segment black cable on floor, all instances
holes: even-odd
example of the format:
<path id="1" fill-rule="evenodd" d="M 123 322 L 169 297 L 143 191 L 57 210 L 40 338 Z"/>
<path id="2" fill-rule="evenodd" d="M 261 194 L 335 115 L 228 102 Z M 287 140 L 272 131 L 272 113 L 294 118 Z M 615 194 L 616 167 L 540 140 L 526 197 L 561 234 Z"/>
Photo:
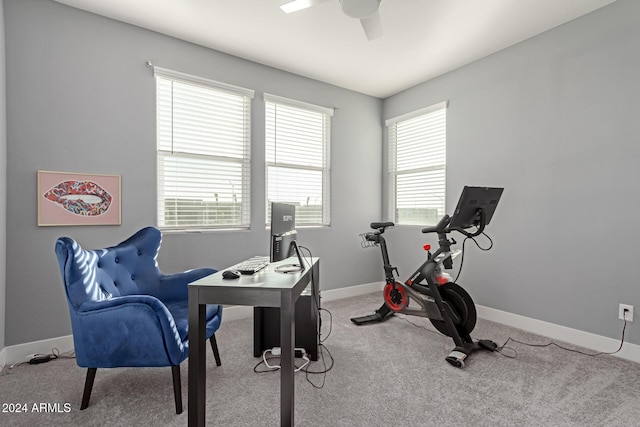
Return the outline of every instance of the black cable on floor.
<path id="1" fill-rule="evenodd" d="M 547 347 L 554 346 L 566 351 L 572 352 L 591 357 L 594 357 L 604 355 L 612 355 L 618 353 L 622 349 L 624 342 L 625 332 L 627 324 L 627 320 L 625 318 L 622 330 L 620 344 L 616 351 L 608 352 L 603 352 L 589 353 L 579 350 L 566 347 L 558 344 L 554 342 L 550 342 L 545 344 L 537 344 L 529 343 L 517 340 L 511 337 L 508 338 L 503 345 L 498 347 L 496 351 L 497 351 L 502 355 L 509 358 L 517 358 L 517 351 L 511 347 L 507 347 L 507 344 L 511 341 L 520 344 L 532 347 Z M 502 353 L 505 348 L 515 353 L 511 356 Z"/>

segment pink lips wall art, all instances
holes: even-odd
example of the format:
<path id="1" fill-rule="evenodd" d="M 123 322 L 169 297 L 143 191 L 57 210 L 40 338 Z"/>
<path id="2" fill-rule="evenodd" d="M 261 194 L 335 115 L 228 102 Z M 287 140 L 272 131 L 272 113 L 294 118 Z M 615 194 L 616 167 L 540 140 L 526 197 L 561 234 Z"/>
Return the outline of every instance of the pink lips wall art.
<path id="1" fill-rule="evenodd" d="M 120 176 L 38 171 L 38 226 L 65 225 L 117 225 L 121 223 L 120 212 Z"/>

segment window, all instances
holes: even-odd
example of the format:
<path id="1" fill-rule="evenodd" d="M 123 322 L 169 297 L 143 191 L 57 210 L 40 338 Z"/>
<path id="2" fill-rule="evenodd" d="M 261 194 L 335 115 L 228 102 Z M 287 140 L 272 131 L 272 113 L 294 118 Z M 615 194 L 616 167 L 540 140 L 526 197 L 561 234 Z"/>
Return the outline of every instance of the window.
<path id="1" fill-rule="evenodd" d="M 329 182 L 330 178 L 329 153 L 332 109 L 312 105 L 271 95 L 265 94 L 266 126 L 265 132 L 266 152 L 266 196 L 267 224 L 270 224 L 270 210 L 271 202 L 290 203 L 296 205 L 296 225 L 329 225 Z"/>
<path id="2" fill-rule="evenodd" d="M 167 229 L 249 227 L 250 219 L 250 106 L 253 91 L 171 71 L 154 67 L 157 91 L 157 201 L 158 226 Z"/>
<path id="3" fill-rule="evenodd" d="M 391 220 L 399 224 L 427 225 L 436 223 L 445 213 L 446 131 L 446 114 L 447 102 L 439 104 L 387 121 L 389 136 L 389 212 Z"/>

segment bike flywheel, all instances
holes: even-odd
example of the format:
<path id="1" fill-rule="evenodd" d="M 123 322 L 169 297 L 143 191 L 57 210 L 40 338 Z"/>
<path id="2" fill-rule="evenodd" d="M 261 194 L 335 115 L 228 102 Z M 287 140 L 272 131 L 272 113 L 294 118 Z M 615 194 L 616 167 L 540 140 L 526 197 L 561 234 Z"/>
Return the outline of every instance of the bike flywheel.
<path id="1" fill-rule="evenodd" d="M 473 301 L 470 295 L 460 286 L 453 282 L 449 282 L 438 287 L 443 301 L 447 303 L 455 312 L 461 320 L 455 327 L 460 335 L 468 335 L 475 328 L 477 317 L 476 309 Z M 438 320 L 430 319 L 431 322 L 438 331 L 447 336 L 452 337 L 451 333 L 446 326 L 444 320 Z"/>

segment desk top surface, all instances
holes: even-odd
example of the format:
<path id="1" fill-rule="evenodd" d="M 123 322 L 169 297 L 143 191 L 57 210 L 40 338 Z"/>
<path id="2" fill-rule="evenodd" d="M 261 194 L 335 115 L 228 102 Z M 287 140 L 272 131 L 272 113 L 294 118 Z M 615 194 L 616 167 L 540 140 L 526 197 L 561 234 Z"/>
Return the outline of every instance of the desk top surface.
<path id="1" fill-rule="evenodd" d="M 276 271 L 278 268 L 293 264 L 298 264 L 298 258 L 289 258 L 279 262 L 271 263 L 261 270 L 251 275 L 242 275 L 237 279 L 224 279 L 222 275 L 224 271 L 233 269 L 233 266 L 193 282 L 188 286 L 205 287 L 216 287 L 250 289 L 284 289 L 293 288 L 305 274 L 310 274 L 312 267 L 319 262 L 319 258 L 315 257 L 313 258 L 305 258 L 306 270 L 286 273 Z"/>

